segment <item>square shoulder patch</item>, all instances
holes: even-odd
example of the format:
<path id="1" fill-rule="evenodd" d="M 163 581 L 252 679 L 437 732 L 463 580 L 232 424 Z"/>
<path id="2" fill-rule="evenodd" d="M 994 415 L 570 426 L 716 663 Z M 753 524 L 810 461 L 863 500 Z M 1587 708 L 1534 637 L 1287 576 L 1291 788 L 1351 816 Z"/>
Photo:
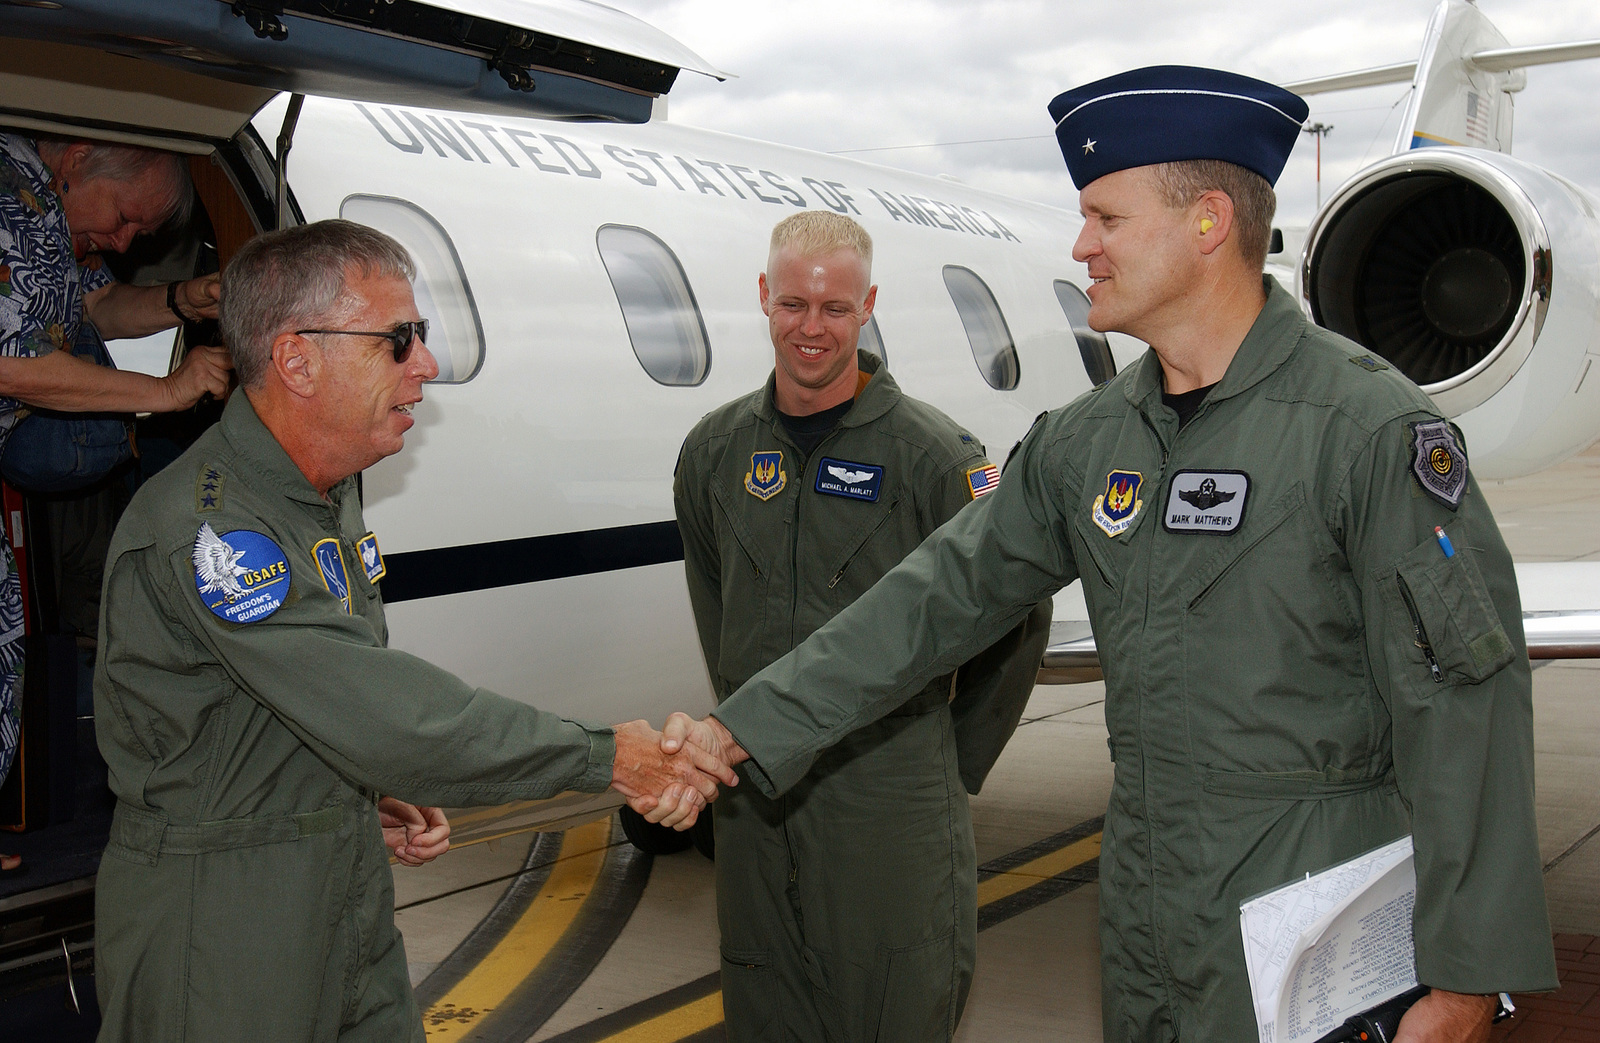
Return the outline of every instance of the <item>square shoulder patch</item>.
<path id="1" fill-rule="evenodd" d="M 966 479 L 971 499 L 975 500 L 994 491 L 1000 481 L 1001 473 L 998 467 L 985 460 L 980 466 L 970 469 L 966 473 Z"/>

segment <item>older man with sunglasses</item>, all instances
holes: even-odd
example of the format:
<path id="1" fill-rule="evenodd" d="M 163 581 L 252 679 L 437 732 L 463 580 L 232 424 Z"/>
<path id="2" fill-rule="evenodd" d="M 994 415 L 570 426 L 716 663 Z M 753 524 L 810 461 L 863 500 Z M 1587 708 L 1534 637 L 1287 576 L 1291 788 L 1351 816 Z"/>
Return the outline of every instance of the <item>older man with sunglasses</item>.
<path id="1" fill-rule="evenodd" d="M 448 848 L 449 826 L 435 805 L 491 804 L 615 786 L 650 820 L 685 828 L 731 772 L 712 758 L 667 758 L 644 721 L 606 728 L 569 721 L 480 689 L 410 655 L 389 648 L 378 582 L 385 571 L 375 534 L 365 529 L 354 475 L 401 448 L 425 382 L 438 374 L 409 285 L 414 269 L 403 248 L 377 231 L 344 221 L 327 221 L 257 237 L 234 258 L 225 275 L 222 321 L 242 385 L 216 426 L 138 493 L 115 533 L 108 561 L 95 690 L 98 736 L 118 803 L 97 886 L 97 982 L 105 1040 L 424 1040 L 394 909 L 388 854 L 417 865 Z"/>

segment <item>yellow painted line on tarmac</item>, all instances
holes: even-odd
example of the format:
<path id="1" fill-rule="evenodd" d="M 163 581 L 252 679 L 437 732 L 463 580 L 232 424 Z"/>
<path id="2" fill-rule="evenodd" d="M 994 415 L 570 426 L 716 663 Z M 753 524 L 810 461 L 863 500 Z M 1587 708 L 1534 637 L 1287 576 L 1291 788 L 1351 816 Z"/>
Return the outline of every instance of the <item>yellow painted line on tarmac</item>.
<path id="1" fill-rule="evenodd" d="M 1034 886 L 1080 865 L 1098 859 L 1103 833 L 1096 833 L 1087 837 L 983 881 L 978 884 L 977 899 L 980 908 Z"/>
<path id="2" fill-rule="evenodd" d="M 1098 859 L 1103 835 L 1098 832 L 978 883 L 978 909 L 1038 885 L 1070 870 Z M 722 996 L 718 991 L 604 1037 L 599 1043 L 676 1043 L 712 1028 L 723 1021 Z"/>
<path id="3" fill-rule="evenodd" d="M 660 1043 L 686 1039 L 721 1024 L 724 1018 L 721 994 L 719 990 L 711 994 L 637 1024 L 605 1038 L 604 1043 Z"/>
<path id="4" fill-rule="evenodd" d="M 492 952 L 425 1013 L 423 1019 L 429 1041 L 447 1041 L 467 1038 L 480 1019 L 501 1005 L 552 950 L 572 924 L 599 879 L 610 844 L 611 820 L 606 818 L 567 830 L 558 856 L 542 889 Z"/>

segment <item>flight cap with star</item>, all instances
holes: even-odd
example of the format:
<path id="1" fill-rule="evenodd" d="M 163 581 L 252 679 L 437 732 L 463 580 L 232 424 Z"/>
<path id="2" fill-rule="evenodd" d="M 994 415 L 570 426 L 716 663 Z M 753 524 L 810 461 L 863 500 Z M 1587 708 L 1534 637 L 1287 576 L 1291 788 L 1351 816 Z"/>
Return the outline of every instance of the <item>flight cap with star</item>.
<path id="1" fill-rule="evenodd" d="M 1273 84 L 1221 70 L 1171 65 L 1146 67 L 1117 74 L 1064 92 L 1048 104 L 1061 148 L 1075 186 L 1080 190 L 1100 177 L 1123 169 L 1169 162 L 1198 159 L 1223 160 L 1250 169 L 1275 185 L 1310 111 L 1305 100 Z"/>

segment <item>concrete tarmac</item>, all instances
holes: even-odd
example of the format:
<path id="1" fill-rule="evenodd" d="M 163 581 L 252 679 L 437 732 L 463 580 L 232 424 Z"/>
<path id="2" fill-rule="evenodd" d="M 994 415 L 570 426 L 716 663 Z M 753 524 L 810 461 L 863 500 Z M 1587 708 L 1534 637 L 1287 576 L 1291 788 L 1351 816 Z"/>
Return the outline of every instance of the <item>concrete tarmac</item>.
<path id="1" fill-rule="evenodd" d="M 721 1039 L 715 979 L 718 960 L 711 864 L 694 850 L 648 860 L 632 854 L 618 830 L 599 825 L 544 839 L 529 853 L 547 813 L 521 806 L 456 815 L 456 850 L 421 870 L 396 867 L 398 920 L 405 935 L 414 980 L 437 1009 L 429 1021 L 430 1040 L 460 1038 L 571 1043 L 586 1040 L 668 1041 Z M 1103 718 L 1103 686 L 1094 684 L 1037 687 L 1022 725 L 972 806 L 979 864 L 988 867 L 980 895 L 984 919 L 973 991 L 957 1038 L 964 1043 L 1100 1040 L 1097 900 L 1091 857 L 1112 779 Z M 1537 663 L 1534 676 L 1538 823 L 1552 925 L 1563 939 L 1563 971 L 1600 958 L 1600 884 L 1600 661 Z M 1521 561 L 1600 561 L 1600 450 L 1600 446 L 1536 476 L 1484 485 L 1512 552 Z M 1599 1039 L 1600 1006 L 1575 970 L 1553 1017 L 1581 1020 L 1586 1006 L 1596 1008 L 1588 1024 L 1522 1024 L 1513 1039 Z M 518 880 L 540 884 L 524 906 L 506 897 Z M 579 801 L 562 812 L 572 821 L 595 817 L 597 804 Z M 525 993 L 540 991 L 560 1001 L 548 1012 Z M 478 952 L 488 945 L 492 955 L 451 962 L 453 950 Z M 451 995 L 490 999 L 436 1007 Z M 518 1004 L 527 1014 L 520 1023 L 509 1016 Z"/>

